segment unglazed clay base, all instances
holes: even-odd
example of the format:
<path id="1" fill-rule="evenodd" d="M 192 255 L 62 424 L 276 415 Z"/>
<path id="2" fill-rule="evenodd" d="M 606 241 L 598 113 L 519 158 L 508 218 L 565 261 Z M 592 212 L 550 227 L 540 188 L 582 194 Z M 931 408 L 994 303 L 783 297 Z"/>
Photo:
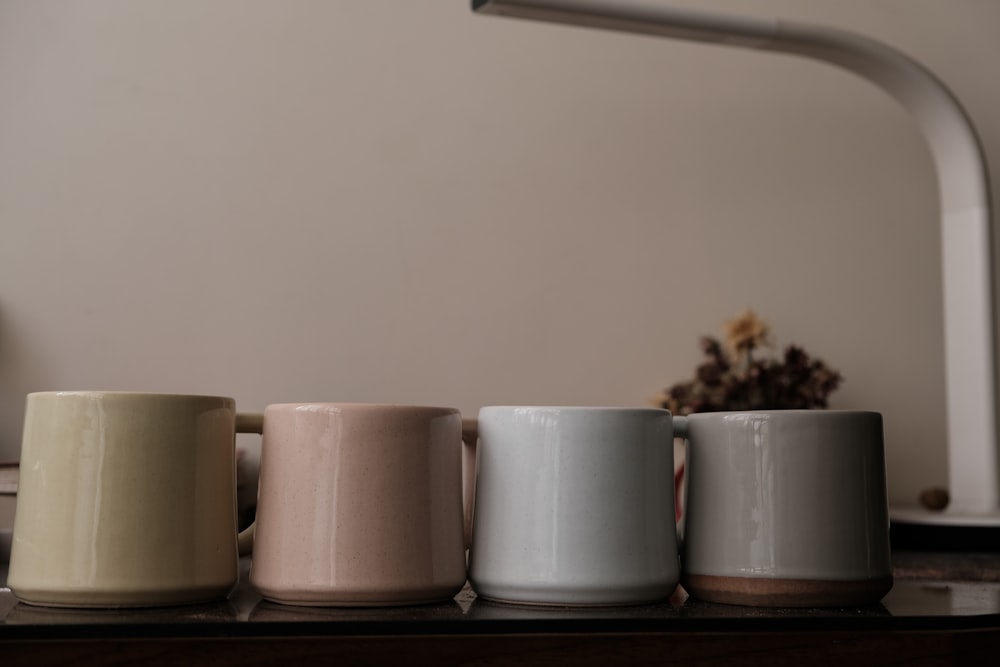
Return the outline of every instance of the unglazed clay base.
<path id="1" fill-rule="evenodd" d="M 844 607 L 877 604 L 889 591 L 894 583 L 891 577 L 859 581 L 808 580 L 749 577 L 735 577 L 689 574 L 683 577 L 682 585 L 692 597 L 711 602 L 737 605 L 771 607 Z"/>

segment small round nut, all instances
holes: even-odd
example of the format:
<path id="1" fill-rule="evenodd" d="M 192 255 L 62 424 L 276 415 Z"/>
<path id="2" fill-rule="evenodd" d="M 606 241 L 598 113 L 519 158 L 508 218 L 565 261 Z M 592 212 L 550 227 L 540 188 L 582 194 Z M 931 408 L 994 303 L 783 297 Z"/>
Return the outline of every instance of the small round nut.
<path id="1" fill-rule="evenodd" d="M 950 499 L 947 489 L 937 487 L 933 487 L 920 492 L 919 501 L 922 506 L 933 511 L 939 511 L 943 510 L 948 506 Z"/>

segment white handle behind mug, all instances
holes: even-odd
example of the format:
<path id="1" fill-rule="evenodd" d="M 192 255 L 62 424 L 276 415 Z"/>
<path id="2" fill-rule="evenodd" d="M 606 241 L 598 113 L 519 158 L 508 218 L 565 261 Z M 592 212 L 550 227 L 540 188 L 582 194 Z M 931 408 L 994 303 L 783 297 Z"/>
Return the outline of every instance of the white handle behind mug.
<path id="1" fill-rule="evenodd" d="M 235 428 L 236 433 L 252 433 L 262 435 L 263 429 L 263 413 L 237 413 Z M 252 553 L 254 537 L 255 522 L 238 533 L 238 552 L 241 557 Z"/>
<path id="2" fill-rule="evenodd" d="M 684 416 L 674 415 L 672 419 L 673 421 L 673 430 L 675 438 L 687 438 L 688 432 L 688 419 Z"/>
<path id="3" fill-rule="evenodd" d="M 471 547 L 472 527 L 475 496 L 478 444 L 478 418 L 463 418 L 462 423 L 463 456 L 463 505 L 464 527 L 464 542 L 466 550 Z"/>
<path id="4" fill-rule="evenodd" d="M 675 516 L 677 527 L 678 548 L 682 547 L 684 530 L 684 512 L 685 504 L 682 497 L 681 487 L 684 477 L 687 464 L 685 455 L 680 467 L 676 467 L 674 478 L 674 494 Z M 688 420 L 686 416 L 674 415 L 672 418 L 674 438 L 684 438 L 687 442 L 688 434 Z"/>

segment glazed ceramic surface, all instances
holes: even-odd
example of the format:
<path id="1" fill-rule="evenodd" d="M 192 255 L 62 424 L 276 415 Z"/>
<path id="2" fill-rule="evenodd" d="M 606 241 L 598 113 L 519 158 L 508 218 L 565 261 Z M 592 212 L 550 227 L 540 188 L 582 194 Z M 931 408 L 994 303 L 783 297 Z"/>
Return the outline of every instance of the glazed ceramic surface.
<path id="1" fill-rule="evenodd" d="M 65 606 L 143 606 L 188 603 L 224 598 L 238 582 L 235 500 L 234 400 L 220 397 L 87 391 L 34 393 L 27 397 L 20 480 L 8 583 L 18 599 L 35 604 Z"/>
<path id="2" fill-rule="evenodd" d="M 479 414 L 478 472 L 469 567 L 469 579 L 478 595 L 495 600 L 525 603 L 572 605 L 606 605 L 640 603 L 668 598 L 678 582 L 678 561 L 673 502 L 673 463 L 671 414 L 657 409 L 545 407 L 484 407 Z"/>
<path id="3" fill-rule="evenodd" d="M 682 561 L 685 577 L 696 575 L 758 579 L 849 581 L 891 580 L 882 418 L 874 412 L 820 410 L 816 411 L 764 411 L 696 414 L 676 419 L 677 432 L 687 436 L 687 499 L 685 510 Z"/>
<path id="4" fill-rule="evenodd" d="M 427 602 L 453 597 L 466 582 L 463 530 L 461 416 L 457 409 L 355 404 L 313 403 L 272 405 L 265 409 L 256 532 L 250 581 L 268 600 L 303 605 L 382 605 Z"/>

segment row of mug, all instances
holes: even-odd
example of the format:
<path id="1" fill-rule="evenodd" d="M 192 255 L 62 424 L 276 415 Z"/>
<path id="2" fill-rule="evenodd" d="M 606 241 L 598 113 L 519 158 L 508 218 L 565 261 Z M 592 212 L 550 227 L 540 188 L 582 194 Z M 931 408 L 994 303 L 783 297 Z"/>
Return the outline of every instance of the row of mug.
<path id="1" fill-rule="evenodd" d="M 877 602 L 892 587 L 881 415 L 852 411 L 779 411 L 716 413 L 674 417 L 663 409 L 518 406 L 484 407 L 473 420 L 450 408 L 334 403 L 271 404 L 262 415 L 237 414 L 232 398 L 119 392 L 44 392 L 27 396 L 18 499 L 8 582 L 18 599 L 31 604 L 92 607 L 182 604 L 226 598 L 238 581 L 238 552 L 252 552 L 250 582 L 267 600 L 298 605 L 398 605 L 450 599 L 469 581 L 479 596 L 503 602 L 567 605 L 639 604 L 667 599 L 681 580 L 690 594 L 712 601 L 764 605 L 854 605 Z M 236 534 L 234 433 L 263 433 L 256 525 Z M 685 513 L 680 541 L 675 523 L 673 441 L 678 435 L 688 440 Z"/>

